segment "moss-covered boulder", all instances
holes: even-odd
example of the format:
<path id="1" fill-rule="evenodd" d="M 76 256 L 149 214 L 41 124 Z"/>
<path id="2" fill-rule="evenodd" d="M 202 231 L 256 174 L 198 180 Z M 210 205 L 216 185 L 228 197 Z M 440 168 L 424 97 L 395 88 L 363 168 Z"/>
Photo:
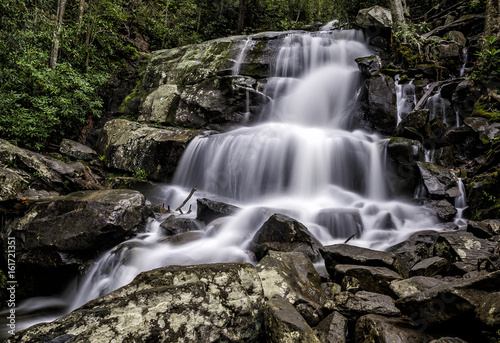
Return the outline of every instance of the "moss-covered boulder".
<path id="1" fill-rule="evenodd" d="M 500 167 L 498 167 L 492 171 L 484 173 L 476 176 L 472 179 L 467 188 L 467 200 L 469 207 L 467 210 L 468 215 L 474 220 L 495 219 L 500 218 Z"/>
<path id="2" fill-rule="evenodd" d="M 152 179 L 167 181 L 171 178 L 184 151 L 189 141 L 196 136 L 204 133 L 200 130 L 192 130 L 176 128 L 164 128 L 121 119 L 115 119 L 106 123 L 101 132 L 97 145 L 97 152 L 104 157 L 105 166 L 112 168 L 145 176 Z"/>

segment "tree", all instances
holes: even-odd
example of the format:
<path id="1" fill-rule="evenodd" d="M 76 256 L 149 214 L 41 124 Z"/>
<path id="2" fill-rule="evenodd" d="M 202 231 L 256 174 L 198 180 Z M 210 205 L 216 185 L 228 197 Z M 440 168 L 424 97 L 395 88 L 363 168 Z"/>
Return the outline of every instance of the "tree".
<path id="1" fill-rule="evenodd" d="M 243 31 L 245 20 L 246 2 L 245 0 L 239 0 L 239 12 L 238 19 L 237 32 L 240 33 Z"/>
<path id="2" fill-rule="evenodd" d="M 57 61 L 60 41 L 61 30 L 62 28 L 63 18 L 66 6 L 67 0 L 58 0 L 57 9 L 56 19 L 56 23 L 53 36 L 53 40 L 49 65 L 52 70 L 55 70 Z"/>

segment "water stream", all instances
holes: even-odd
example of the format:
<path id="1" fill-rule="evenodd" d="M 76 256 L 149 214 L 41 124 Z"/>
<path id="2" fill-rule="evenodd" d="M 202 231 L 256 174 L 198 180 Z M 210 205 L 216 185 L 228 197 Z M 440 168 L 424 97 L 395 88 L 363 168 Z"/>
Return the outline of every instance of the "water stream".
<path id="1" fill-rule="evenodd" d="M 241 207 L 241 211 L 234 216 L 216 220 L 201 229 L 174 241 L 159 226 L 166 216 L 151 219 L 144 233 L 113 248 L 94 263 L 84 277 L 77 281 L 58 297 L 30 299 L 21 306 L 20 311 L 37 313 L 32 319 L 26 319 L 22 326 L 54 318 L 130 282 L 140 272 L 166 265 L 187 265 L 216 262 L 244 261 L 257 263 L 247 249 L 257 230 L 275 212 L 287 214 L 302 222 L 325 245 L 343 242 L 353 233 L 358 235 L 348 243 L 381 250 L 404 240 L 416 231 L 434 228 L 435 220 L 417 207 L 388 197 L 384 174 L 384 145 L 387 139 L 352 127 L 350 118 L 360 80 L 360 74 L 354 58 L 373 54 L 358 31 L 327 32 L 290 34 L 284 41 L 273 68 L 265 93 L 272 99 L 263 110 L 258 123 L 225 133 L 195 138 L 186 149 L 171 185 L 160 187 L 154 197 L 174 207 L 182 202 L 192 187 L 197 186 L 199 190 L 186 206 L 196 207 L 196 198 L 203 197 L 225 201 Z M 56 307 L 56 311 L 40 317 L 41 311 Z M 244 49 L 252 49 L 252 44 L 247 42 Z M 194 219 L 196 211 L 185 216 Z"/>

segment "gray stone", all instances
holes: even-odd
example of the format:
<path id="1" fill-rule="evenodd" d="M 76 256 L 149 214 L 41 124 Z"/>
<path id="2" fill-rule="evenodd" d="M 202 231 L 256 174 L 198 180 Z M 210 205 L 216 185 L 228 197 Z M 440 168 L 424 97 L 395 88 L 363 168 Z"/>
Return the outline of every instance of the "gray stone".
<path id="1" fill-rule="evenodd" d="M 466 38 L 462 32 L 458 31 L 450 31 L 443 37 L 447 40 L 449 40 L 457 43 L 462 48 L 466 46 L 467 39 Z"/>
<path id="2" fill-rule="evenodd" d="M 463 195 L 458 187 L 458 179 L 452 172 L 450 169 L 428 162 L 416 162 L 424 182 L 424 185 L 426 189 L 431 196 L 444 197 L 449 197 L 454 198 Z"/>
<path id="3" fill-rule="evenodd" d="M 335 311 L 330 314 L 317 325 L 314 329 L 314 331 L 319 340 L 324 343 L 346 343 L 346 336 L 348 321 L 345 317 L 338 312 Z"/>
<path id="4" fill-rule="evenodd" d="M 434 215 L 439 219 L 444 222 L 448 222 L 453 220 L 457 214 L 457 210 L 454 205 L 453 205 L 447 200 L 443 199 L 441 200 L 431 200 L 425 201 L 423 208 L 428 212 Z"/>
<path id="5" fill-rule="evenodd" d="M 337 264 L 345 264 L 379 267 L 385 267 L 400 273 L 404 270 L 403 269 L 401 262 L 395 254 L 388 252 L 380 251 L 344 244 L 337 244 L 335 245 L 326 246 L 321 249 L 321 253 L 325 261 L 325 265 L 330 275 L 335 276 L 335 268 Z"/>
<path id="6" fill-rule="evenodd" d="M 423 141 L 424 139 L 422 132 L 425 132 L 427 126 L 429 121 L 429 109 L 422 109 L 420 110 L 415 110 L 411 112 L 401 120 L 393 134 L 395 136 L 402 137 L 414 140 Z"/>
<path id="7" fill-rule="evenodd" d="M 25 187 L 27 187 L 27 180 L 13 170 L 8 168 L 0 168 L 0 201 L 8 200 L 17 196 L 16 195 L 22 192 Z"/>
<path id="8" fill-rule="evenodd" d="M 190 130 L 175 128 L 162 128 L 121 119 L 114 119 L 106 123 L 103 128 L 97 144 L 97 150 L 100 154 L 105 156 L 105 163 L 108 168 L 113 168 L 134 173 L 143 171 L 148 178 L 165 181 L 170 180 L 185 149 L 189 141 L 196 136 L 204 133 L 198 130 Z"/>
<path id="9" fill-rule="evenodd" d="M 392 194 L 399 196 L 413 197 L 414 190 L 417 186 L 419 179 L 419 174 L 416 162 L 423 159 L 424 152 L 422 144 L 418 141 L 400 137 L 392 137 L 387 144 L 387 171 L 386 178 Z"/>
<path id="10" fill-rule="evenodd" d="M 316 271 L 311 261 L 304 254 L 295 252 L 281 252 L 269 251 L 267 255 L 258 263 L 256 267 L 263 286 L 265 298 L 269 299 L 276 295 L 284 298 L 295 306 L 306 303 L 313 307 L 316 312 L 320 311 L 322 306 L 326 300 L 326 296 L 321 287 L 321 277 Z"/>
<path id="11" fill-rule="evenodd" d="M 348 292 L 342 292 L 334 295 L 333 302 L 335 309 L 350 320 L 355 320 L 360 317 L 367 314 L 377 314 L 385 316 L 400 316 L 401 314 L 400 310 L 395 307 L 394 301 L 391 297 L 384 295 L 370 292 L 360 291 L 355 294 Z"/>
<path id="12" fill-rule="evenodd" d="M 165 234 L 170 235 L 174 235 L 185 232 L 196 230 L 201 230 L 204 226 L 203 222 L 193 219 L 174 216 L 171 216 L 161 223 L 160 226 Z"/>
<path id="13" fill-rule="evenodd" d="M 240 342 L 260 342 L 260 337 L 263 332 L 263 315 L 264 301 L 261 283 L 254 267 L 249 264 L 233 263 L 235 264 L 215 264 L 184 267 L 180 266 L 168 266 L 139 274 L 133 282 L 103 297 L 91 301 L 73 312 L 50 323 L 43 323 L 21 332 L 9 339 L 13 343 L 22 343 L 49 341 L 64 334 L 73 334 L 72 342 L 120 342 L 130 339 L 139 342 L 219 342 L 223 341 Z"/>
<path id="14" fill-rule="evenodd" d="M 414 265 L 410 271 L 410 276 L 427 276 L 442 275 L 446 273 L 451 263 L 446 259 L 441 257 L 435 256 L 436 257 L 429 258 L 421 261 Z"/>
<path id="15" fill-rule="evenodd" d="M 446 284 L 446 282 L 439 279 L 425 276 L 415 276 L 410 278 L 401 280 L 395 280 L 391 282 L 390 288 L 398 298 L 401 298 L 430 289 L 434 287 Z"/>
<path id="16" fill-rule="evenodd" d="M 355 332 L 354 334 L 356 343 L 366 343 L 370 342 L 385 343 L 405 343 L 409 342 L 414 343 L 427 343 L 432 338 L 427 333 L 421 332 L 415 324 L 408 320 L 400 318 L 389 318 L 374 314 L 369 314 L 362 317 L 356 322 Z"/>
<path id="17" fill-rule="evenodd" d="M 496 329 L 500 329 L 500 292 L 497 292 L 486 295 L 480 301 L 479 305 L 476 309 L 476 314 L 479 319 L 485 324 L 491 328 Z"/>
<path id="18" fill-rule="evenodd" d="M 80 143 L 67 139 L 63 139 L 60 145 L 60 153 L 70 157 L 77 160 L 90 161 L 97 158 L 97 152 L 89 147 Z"/>
<path id="19" fill-rule="evenodd" d="M 369 8 L 359 10 L 356 19 L 356 25 L 363 28 L 377 27 L 382 28 L 392 28 L 392 18 L 390 10 L 377 5 Z"/>
<path id="20" fill-rule="evenodd" d="M 221 202 L 215 201 L 206 198 L 197 199 L 197 220 L 203 221 L 207 224 L 214 220 L 222 217 L 234 215 L 236 213 L 241 209 L 238 207 Z"/>
<path id="21" fill-rule="evenodd" d="M 294 219 L 284 215 L 278 214 L 274 214 L 268 219 L 256 233 L 252 241 L 251 250 L 255 253 L 257 260 L 261 260 L 266 255 L 269 250 L 288 252 L 302 252 L 314 262 L 318 260 L 321 256 L 319 250 L 323 246 L 309 231 L 304 225 Z"/>
<path id="22" fill-rule="evenodd" d="M 293 343 L 297 342 L 306 343 L 320 343 L 314 332 L 292 305 L 284 298 L 276 296 L 269 300 L 265 307 L 265 326 L 267 342 L 274 343 Z"/>
<path id="23" fill-rule="evenodd" d="M 469 117 L 464 120 L 464 123 L 477 133 L 479 134 L 479 137 L 484 144 L 489 144 L 491 141 L 500 136 L 500 123 L 490 123 L 487 119 L 479 117 Z"/>
<path id="24" fill-rule="evenodd" d="M 335 266 L 335 280 L 342 283 L 347 286 L 348 282 L 352 283 L 354 278 L 359 288 L 366 291 L 379 293 L 389 295 L 393 295 L 392 291 L 390 288 L 390 283 L 394 280 L 403 279 L 400 275 L 390 269 L 383 267 L 375 267 L 339 264 Z"/>
<path id="25" fill-rule="evenodd" d="M 375 75 L 381 71 L 382 67 L 382 62 L 381 58 L 377 55 L 371 55 L 371 56 L 356 58 L 355 60 L 358 66 L 358 67 L 365 77 L 370 77 L 374 75 Z"/>

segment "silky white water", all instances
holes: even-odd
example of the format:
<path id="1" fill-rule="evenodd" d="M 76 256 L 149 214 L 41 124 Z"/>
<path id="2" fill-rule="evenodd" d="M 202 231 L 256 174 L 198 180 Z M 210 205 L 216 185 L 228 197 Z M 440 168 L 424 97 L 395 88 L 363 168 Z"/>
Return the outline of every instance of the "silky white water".
<path id="1" fill-rule="evenodd" d="M 60 297 L 28 300 L 21 308 L 21 312 L 37 308 L 58 307 L 60 311 L 53 315 L 24 322 L 24 326 L 71 311 L 88 301 L 129 283 L 140 272 L 167 265 L 188 265 L 206 263 L 244 261 L 256 263 L 248 249 L 253 236 L 265 221 L 275 212 L 286 214 L 300 221 L 325 245 L 344 242 L 348 236 L 357 235 L 348 243 L 382 250 L 404 240 L 416 231 L 434 228 L 435 220 L 417 207 L 389 199 L 385 182 L 384 138 L 352 128 L 351 113 L 360 83 L 360 75 L 354 58 L 372 54 L 358 31 L 331 32 L 290 34 L 284 41 L 273 68 L 273 73 L 264 92 L 272 99 L 263 110 L 258 124 L 225 133 L 195 138 L 188 146 L 179 165 L 172 184 L 160 188 L 154 197 L 174 208 L 184 200 L 193 186 L 199 189 L 184 208 L 196 207 L 196 198 L 206 197 L 227 202 L 240 207 L 241 211 L 234 216 L 215 220 L 199 231 L 186 236 L 184 241 L 174 242 L 165 235 L 159 225 L 167 216 L 151 219 L 146 231 L 135 238 L 116 246 L 97 260 L 86 274 Z M 253 44 L 247 40 L 244 49 L 251 49 Z M 195 218 L 195 212 L 185 216 Z"/>

